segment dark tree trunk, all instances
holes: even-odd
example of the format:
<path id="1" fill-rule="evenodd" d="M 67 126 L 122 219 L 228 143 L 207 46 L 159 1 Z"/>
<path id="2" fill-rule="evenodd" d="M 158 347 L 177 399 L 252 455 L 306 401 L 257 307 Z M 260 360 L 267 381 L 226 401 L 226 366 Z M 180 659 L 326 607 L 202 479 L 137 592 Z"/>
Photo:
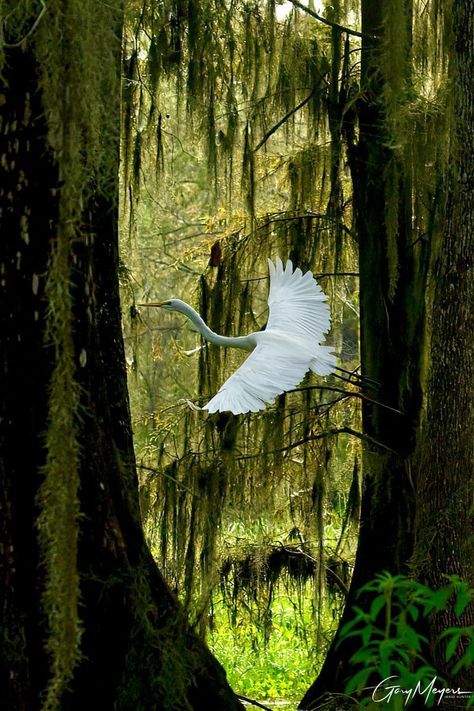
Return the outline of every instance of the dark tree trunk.
<path id="1" fill-rule="evenodd" d="M 455 0 L 453 7 L 453 33 L 455 38 L 453 61 L 453 141 L 443 239 L 437 267 L 436 286 L 432 315 L 431 364 L 427 393 L 427 412 L 422 441 L 417 500 L 415 563 L 417 575 L 431 586 L 436 587 L 446 584 L 445 574 L 457 575 L 474 585 L 474 286 L 474 8 L 471 0 Z M 474 604 L 458 619 L 451 604 L 448 609 L 430 619 L 430 648 L 433 665 L 455 688 L 474 689 L 474 667 L 464 670 L 454 677 L 451 668 L 462 652 L 462 646 L 450 662 L 445 661 L 445 644 L 436 644 L 437 637 L 446 627 L 474 625 Z"/>
<path id="2" fill-rule="evenodd" d="M 398 181 L 398 232 L 395 245 L 398 274 L 395 283 L 390 260 L 391 247 L 386 227 L 387 211 L 387 166 L 391 163 L 397 167 L 397 158 L 389 148 L 383 114 L 382 92 L 383 88 L 380 63 L 383 42 L 382 23 L 384 4 L 376 0 L 362 0 L 363 49 L 361 82 L 365 97 L 358 106 L 359 140 L 354 143 L 352 127 L 347 127 L 348 152 L 353 184 L 355 222 L 359 241 L 360 301 L 360 332 L 362 372 L 377 382 L 376 400 L 404 414 L 363 401 L 363 432 L 379 443 L 380 447 L 364 445 L 360 531 L 354 571 L 339 629 L 351 619 L 357 591 L 377 573 L 387 569 L 393 573 L 405 572 L 413 549 L 414 509 L 414 488 L 411 471 L 411 461 L 415 448 L 422 399 L 421 368 L 424 346 L 423 335 L 425 286 L 429 260 L 428 241 L 419 241 L 415 246 L 411 226 L 411 184 L 401 172 Z M 354 638 L 340 644 L 337 632 L 318 677 L 299 704 L 301 709 L 313 708 L 316 699 L 329 692 L 342 692 L 351 673 L 349 659 L 356 649 Z"/>
<path id="3" fill-rule="evenodd" d="M 81 657 L 60 707 L 64 709 L 208 709 L 218 711 L 242 708 L 226 681 L 225 672 L 185 622 L 180 606 L 168 589 L 146 546 L 141 525 L 120 321 L 116 198 L 117 173 L 109 174 L 112 198 L 94 197 L 83 214 L 82 239 L 73 250 L 74 337 L 81 402 L 77 417 L 80 449 L 79 532 L 77 566 L 80 582 Z M 50 382 L 55 360 L 54 348 L 45 344 L 45 321 L 49 306 L 44 285 L 58 217 L 58 203 L 61 192 L 56 161 L 47 141 L 47 127 L 38 80 L 38 68 L 33 52 L 18 47 L 8 52 L 0 105 L 0 150 L 2 178 L 0 189 L 0 321 L 1 325 L 0 442 L 0 545 L 2 630 L 0 688 L 1 707 L 17 711 L 33 711 L 41 707 L 41 698 L 51 673 L 51 658 L 44 649 L 50 631 L 42 609 L 41 599 L 45 581 L 36 528 L 39 511 L 37 495 L 43 476 Z M 117 95 L 110 97 L 111 110 L 118 107 L 120 64 L 117 56 Z"/>

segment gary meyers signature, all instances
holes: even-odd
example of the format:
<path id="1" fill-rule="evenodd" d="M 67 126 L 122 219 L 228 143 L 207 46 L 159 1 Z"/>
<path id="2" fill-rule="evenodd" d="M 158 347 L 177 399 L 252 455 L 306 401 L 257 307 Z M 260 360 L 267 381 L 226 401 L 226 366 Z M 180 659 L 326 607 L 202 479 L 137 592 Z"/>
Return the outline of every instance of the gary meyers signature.
<path id="1" fill-rule="evenodd" d="M 472 692 L 458 688 L 436 687 L 437 678 L 435 675 L 429 683 L 419 681 L 415 687 L 408 689 L 401 687 L 397 682 L 397 676 L 389 676 L 381 681 L 374 689 L 372 695 L 373 701 L 377 703 L 390 702 L 394 696 L 405 697 L 404 704 L 406 706 L 412 701 L 415 696 L 424 697 L 425 704 L 432 696 L 438 705 L 442 702 L 443 698 L 468 698 Z"/>

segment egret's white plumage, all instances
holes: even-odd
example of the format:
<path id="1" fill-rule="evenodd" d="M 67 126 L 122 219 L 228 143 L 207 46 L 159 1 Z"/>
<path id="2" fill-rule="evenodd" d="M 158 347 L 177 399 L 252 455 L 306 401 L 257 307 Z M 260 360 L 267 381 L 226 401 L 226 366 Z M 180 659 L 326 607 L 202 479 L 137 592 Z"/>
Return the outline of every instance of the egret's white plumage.
<path id="1" fill-rule="evenodd" d="M 309 270 L 304 275 L 299 268 L 294 269 L 289 259 L 284 268 L 281 259 L 277 256 L 275 265 L 269 259 L 270 285 L 268 300 L 269 316 L 265 330 L 253 333 L 243 337 L 229 338 L 213 333 L 197 313 L 186 303 L 176 299 L 165 302 L 144 304 L 148 306 L 160 306 L 183 313 L 194 323 L 205 339 L 220 345 L 253 351 L 234 374 L 230 376 L 217 393 L 203 408 L 211 413 L 229 411 L 235 414 L 265 410 L 265 403 L 272 403 L 276 396 L 297 386 L 309 369 L 320 375 L 327 375 L 335 370 L 336 360 L 331 347 L 320 344 L 330 327 L 330 316 L 327 298 Z"/>

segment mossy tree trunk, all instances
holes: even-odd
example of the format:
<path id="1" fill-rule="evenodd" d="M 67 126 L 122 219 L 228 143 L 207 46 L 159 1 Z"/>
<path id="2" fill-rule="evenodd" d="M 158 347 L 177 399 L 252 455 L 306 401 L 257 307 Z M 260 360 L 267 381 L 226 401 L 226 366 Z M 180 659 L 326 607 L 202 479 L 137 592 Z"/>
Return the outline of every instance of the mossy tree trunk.
<path id="1" fill-rule="evenodd" d="M 56 521 L 45 517 L 45 502 L 39 493 L 46 477 L 48 432 L 52 421 L 52 378 L 62 346 L 45 333 L 46 324 L 61 303 L 53 302 L 46 286 L 52 268 L 51 255 L 58 242 L 57 231 L 63 186 L 57 157 L 48 140 L 49 127 L 39 80 L 40 70 L 35 52 L 25 44 L 7 51 L 0 102 L 0 153 L 2 169 L 0 192 L 0 320 L 1 324 L 0 445 L 0 524 L 1 562 L 0 593 L 2 616 L 0 695 L 2 708 L 29 711 L 41 708 L 83 709 L 242 709 L 227 683 L 224 671 L 185 622 L 180 605 L 168 589 L 146 545 L 141 525 L 120 321 L 117 227 L 118 131 L 115 156 L 103 166 L 102 185 L 108 184 L 107 193 L 90 191 L 80 226 L 81 239 L 72 240 L 69 261 L 71 281 L 60 283 L 56 295 L 60 302 L 72 294 L 74 376 L 80 399 L 74 412 L 74 439 L 78 445 L 77 467 L 79 478 L 77 501 L 65 494 L 60 518 L 78 547 L 63 550 L 71 580 L 64 582 L 71 616 L 61 628 L 58 640 L 51 634 L 49 604 L 60 618 L 64 611 L 62 598 L 55 599 L 55 590 L 47 571 L 64 564 L 42 548 L 38 522 L 54 537 Z M 118 40 L 115 92 L 107 109 L 119 116 L 120 62 Z M 67 465 L 57 486 L 59 497 L 70 473 Z M 79 589 L 78 605 L 75 596 L 75 578 Z"/>
<path id="2" fill-rule="evenodd" d="M 443 238 L 436 273 L 436 284 L 432 316 L 431 343 L 431 364 L 427 392 L 427 411 L 420 450 L 419 485 L 417 495 L 416 538 L 414 561 L 416 575 L 434 588 L 446 584 L 445 574 L 457 575 L 474 584 L 474 285 L 474 7 L 470 0 L 454 0 L 452 17 L 454 41 L 453 56 L 453 137 Z M 436 643 L 439 634 L 449 626 L 466 626 L 474 624 L 474 605 L 470 606 L 460 618 L 456 617 L 452 603 L 446 610 L 432 617 L 429 629 L 431 661 L 452 686 L 471 690 L 474 686 L 474 668 L 466 669 L 453 677 L 452 667 L 462 653 L 462 644 L 449 662 L 445 660 L 445 643 Z"/>
<path id="3" fill-rule="evenodd" d="M 411 225 L 411 185 L 396 154 L 390 149 L 383 106 L 383 77 L 380 67 L 384 44 L 383 21 L 384 4 L 376 0 L 362 0 L 362 29 L 364 33 L 362 52 L 361 88 L 363 95 L 358 105 L 359 138 L 356 142 L 352 125 L 345 126 L 353 185 L 354 214 L 359 242 L 361 363 L 363 374 L 377 382 L 376 399 L 393 410 L 363 401 L 363 432 L 381 446 L 364 445 L 360 531 L 354 572 L 339 629 L 350 620 L 358 589 L 380 571 L 407 572 L 408 560 L 413 550 L 415 492 L 412 474 L 412 460 L 415 449 L 422 401 L 421 379 L 425 344 L 423 337 L 426 279 L 429 263 L 429 240 L 415 240 Z M 340 645 L 337 632 L 318 677 L 303 698 L 299 708 L 311 708 L 317 698 L 328 692 L 342 692 L 350 673 L 349 659 L 356 648 L 357 641 L 348 640 Z M 390 228 L 390 210 L 396 215 L 396 229 Z M 405 13 L 410 17 L 410 6 Z"/>

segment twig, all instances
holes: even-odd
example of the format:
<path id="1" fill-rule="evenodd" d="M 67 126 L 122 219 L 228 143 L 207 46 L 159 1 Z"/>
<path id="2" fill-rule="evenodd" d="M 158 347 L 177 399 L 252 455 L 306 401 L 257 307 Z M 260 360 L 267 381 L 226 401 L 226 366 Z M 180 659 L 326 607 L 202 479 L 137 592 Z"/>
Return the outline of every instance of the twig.
<path id="1" fill-rule="evenodd" d="M 137 464 L 136 467 L 152 473 L 159 474 L 173 481 L 178 486 L 187 491 L 192 495 L 198 498 L 200 498 L 199 494 L 198 494 L 188 487 L 180 482 L 174 477 L 162 470 L 158 470 L 158 469 L 141 464 Z"/>
<path id="2" fill-rule="evenodd" d="M 270 707 L 264 705 L 259 702 L 249 698 L 240 694 L 236 694 L 237 698 L 248 703 L 253 704 L 253 705 L 266 710 L 267 711 L 272 711 Z"/>
<path id="3" fill-rule="evenodd" d="M 369 388 L 375 390 L 379 389 L 379 385 L 372 384 L 369 380 L 365 380 L 361 379 L 359 381 L 355 381 L 350 378 L 347 378 L 333 371 L 333 376 L 338 379 L 353 385 L 357 385 L 359 387 L 364 387 Z"/>
<path id="4" fill-rule="evenodd" d="M 350 276 L 359 277 L 359 272 L 326 272 L 322 273 L 313 273 L 314 278 L 319 279 L 326 278 L 332 276 Z M 265 280 L 269 278 L 267 274 L 266 276 L 244 279 L 239 280 L 244 283 L 256 281 Z"/>
<path id="5" fill-rule="evenodd" d="M 257 152 L 278 129 L 293 115 L 307 104 L 311 100 L 315 93 L 317 87 L 315 87 L 307 97 L 303 100 L 295 107 L 293 108 L 268 131 L 263 137 L 254 149 L 254 152 Z"/>
<path id="6" fill-rule="evenodd" d="M 270 225 L 277 222 L 284 222 L 293 220 L 314 219 L 319 219 L 337 223 L 345 233 L 346 232 L 349 236 L 354 237 L 353 233 L 345 224 L 334 218 L 326 214 L 307 211 L 307 212 L 301 215 L 278 217 L 273 217 L 257 227 L 253 232 L 249 233 L 248 237 L 264 229 Z"/>
<path id="7" fill-rule="evenodd" d="M 325 273 L 321 273 L 313 274 L 314 278 L 318 279 L 325 278 L 332 276 L 350 276 L 359 277 L 359 272 L 323 272 Z"/>
<path id="8" fill-rule="evenodd" d="M 44 0 L 40 0 L 41 5 L 41 9 L 36 19 L 30 28 L 22 38 L 18 41 L 14 43 L 3 43 L 3 46 L 9 48 L 15 48 L 20 47 L 23 42 L 35 31 L 47 9 Z M 3 18 L 2 24 L 4 24 L 6 18 Z"/>
<path id="9" fill-rule="evenodd" d="M 290 0 L 291 3 L 296 7 L 305 12 L 324 24 L 344 33 L 361 38 L 366 37 L 376 39 L 378 35 L 374 35 L 360 32 L 347 27 L 335 22 L 329 20 L 323 17 L 314 11 L 297 0 Z"/>
<path id="10" fill-rule="evenodd" d="M 330 574 L 343 594 L 347 596 L 349 591 L 343 580 L 328 566 L 324 565 L 326 572 Z M 312 556 L 305 551 L 299 545 L 297 548 L 293 548 L 282 545 L 283 550 L 292 554 L 296 553 L 303 556 L 307 558 L 316 564 L 319 562 Z"/>
<path id="11" fill-rule="evenodd" d="M 363 441 L 376 446 L 398 456 L 398 452 L 394 450 L 370 436 L 347 427 L 343 427 L 341 428 L 333 428 L 317 434 L 313 434 L 303 438 L 289 445 L 267 452 L 267 454 L 275 454 L 288 451 L 308 443 L 308 442 L 315 441 L 328 437 L 341 434 L 347 434 L 355 437 Z M 235 458 L 237 461 L 255 458 L 262 455 L 258 454 L 252 455 L 243 455 Z"/>
<path id="12" fill-rule="evenodd" d="M 366 401 L 384 408 L 397 414 L 401 415 L 405 414 L 399 410 L 374 399 L 362 393 L 344 390 L 344 389 L 332 386 L 305 386 L 285 391 L 288 393 L 295 392 L 299 392 L 316 389 L 319 390 L 327 390 L 344 394 L 347 397 L 355 397 Z"/>
<path id="13" fill-rule="evenodd" d="M 371 382 L 375 386 L 379 387 L 381 386 L 380 382 L 366 375 L 360 374 L 356 372 L 361 368 L 360 363 L 355 369 L 351 371 L 338 366 L 336 366 L 336 370 L 337 370 L 362 381 Z"/>

